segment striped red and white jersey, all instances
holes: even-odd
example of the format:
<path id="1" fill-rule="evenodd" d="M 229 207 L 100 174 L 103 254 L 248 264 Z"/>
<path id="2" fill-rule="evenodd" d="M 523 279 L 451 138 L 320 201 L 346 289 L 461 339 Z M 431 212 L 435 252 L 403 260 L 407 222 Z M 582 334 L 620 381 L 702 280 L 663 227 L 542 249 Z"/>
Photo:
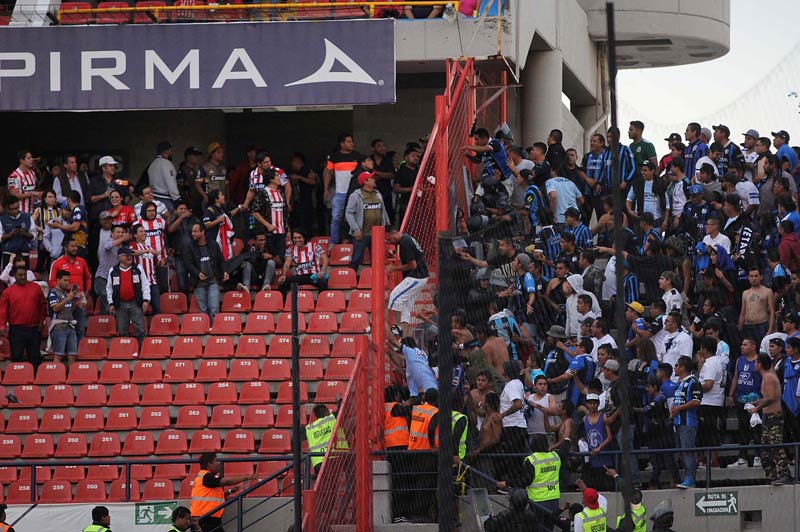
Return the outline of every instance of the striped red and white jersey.
<path id="1" fill-rule="evenodd" d="M 156 258 L 153 253 L 145 253 L 143 254 L 134 256 L 134 262 L 141 266 L 146 278 L 151 285 L 157 284 L 155 270 L 155 260 Z M 130 244 L 130 248 L 134 251 L 146 249 L 152 249 L 147 240 L 143 244 L 135 241 Z"/>
<path id="2" fill-rule="evenodd" d="M 270 221 L 275 227 L 274 233 L 279 234 L 286 234 L 285 212 L 286 204 L 282 192 L 278 189 L 267 188 L 266 193 L 270 203 Z"/>
<path id="3" fill-rule="evenodd" d="M 250 173 L 249 180 L 249 189 L 256 191 L 266 189 L 267 183 L 259 167 L 257 167 Z M 288 182 L 288 177 L 284 170 L 276 166 L 271 166 L 272 170 L 280 177 L 280 185 L 283 186 Z"/>
<path id="4" fill-rule="evenodd" d="M 147 237 L 145 242 L 148 247 L 157 251 L 157 258 L 166 260 L 166 251 L 165 238 L 166 222 L 161 216 L 157 216 L 152 220 L 145 220 L 140 218 L 136 222 L 144 227 Z"/>
<path id="5" fill-rule="evenodd" d="M 290 259 L 293 261 L 296 275 L 312 275 L 320 272 L 320 261 L 324 251 L 320 245 L 309 242 L 300 248 L 292 244 L 287 250 L 286 255 L 286 259 Z"/>
<path id="6" fill-rule="evenodd" d="M 29 193 L 34 191 L 36 187 L 36 174 L 31 170 L 22 170 L 18 168 L 8 176 L 8 188 L 16 190 L 23 193 Z M 28 197 L 30 198 L 20 199 L 20 211 L 29 214 L 33 214 L 35 197 Z"/>

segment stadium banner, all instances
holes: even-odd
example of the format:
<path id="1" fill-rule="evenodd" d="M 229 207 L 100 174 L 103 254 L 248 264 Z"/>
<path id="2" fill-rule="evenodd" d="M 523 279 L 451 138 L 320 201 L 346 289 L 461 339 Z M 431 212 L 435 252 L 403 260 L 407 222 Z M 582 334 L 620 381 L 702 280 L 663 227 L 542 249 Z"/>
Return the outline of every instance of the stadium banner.
<path id="1" fill-rule="evenodd" d="M 0 29 L 0 110 L 17 111 L 52 110 L 117 110 L 235 108 L 372 104 L 396 102 L 394 19 L 368 20 L 291 22 L 163 24 L 35 27 L 8 27 Z"/>

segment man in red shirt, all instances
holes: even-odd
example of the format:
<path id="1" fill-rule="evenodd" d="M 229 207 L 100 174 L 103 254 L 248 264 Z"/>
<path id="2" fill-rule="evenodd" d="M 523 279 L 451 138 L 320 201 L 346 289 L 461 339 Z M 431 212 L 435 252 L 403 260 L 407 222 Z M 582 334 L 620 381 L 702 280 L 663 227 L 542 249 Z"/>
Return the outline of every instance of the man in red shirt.
<path id="1" fill-rule="evenodd" d="M 85 260 L 78 256 L 78 245 L 74 241 L 70 241 L 64 244 L 64 255 L 56 260 L 52 263 L 48 283 L 50 288 L 56 288 L 56 276 L 58 271 L 63 270 L 69 272 L 71 281 L 78 289 L 80 301 L 79 306 L 73 310 L 73 317 L 77 321 L 76 328 L 76 333 L 79 343 L 85 336 L 85 334 L 88 318 L 85 308 L 87 302 L 86 295 L 91 290 L 92 274 Z"/>
<path id="2" fill-rule="evenodd" d="M 26 359 L 36 368 L 40 364 L 41 332 L 47 313 L 47 305 L 41 288 L 36 283 L 27 281 L 27 269 L 23 267 L 16 267 L 12 272 L 16 282 L 5 289 L 0 297 L 0 332 L 3 336 L 8 335 L 11 353 L 11 359 L 16 362 L 21 362 L 25 360 L 24 353 L 28 354 Z"/>

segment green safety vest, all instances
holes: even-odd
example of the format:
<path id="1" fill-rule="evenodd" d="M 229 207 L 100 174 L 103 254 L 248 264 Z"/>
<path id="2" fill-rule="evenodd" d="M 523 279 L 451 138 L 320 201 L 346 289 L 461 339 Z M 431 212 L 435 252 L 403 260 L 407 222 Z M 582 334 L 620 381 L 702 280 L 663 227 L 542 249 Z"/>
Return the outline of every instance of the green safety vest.
<path id="1" fill-rule="evenodd" d="M 647 524 L 647 519 L 646 510 L 644 505 L 640 504 L 638 509 L 631 507 L 631 517 L 633 521 L 634 527 L 633 532 L 646 532 Z M 619 528 L 624 515 L 620 515 L 617 520 L 617 528 Z"/>
<path id="2" fill-rule="evenodd" d="M 560 459 L 556 452 L 536 452 L 525 458 L 525 461 L 530 463 L 534 469 L 534 478 L 532 483 L 527 487 L 528 499 L 534 502 L 539 502 L 553 500 L 558 500 L 560 497 L 559 476 L 560 466 Z"/>
<path id="3" fill-rule="evenodd" d="M 458 441 L 458 454 L 459 458 L 463 460 L 466 455 L 466 442 L 467 434 L 468 424 L 469 423 L 465 424 L 463 432 L 460 435 Z M 461 419 L 467 417 L 459 412 L 453 411 L 451 419 L 452 426 L 452 430 L 454 430 L 457 422 Z"/>
<path id="4" fill-rule="evenodd" d="M 336 419 L 332 413 L 327 416 L 316 420 L 305 427 L 307 440 L 309 445 L 309 452 L 314 453 L 325 453 L 332 438 Z M 324 455 L 311 456 L 311 466 L 315 467 L 324 461 Z"/>
<path id="5" fill-rule="evenodd" d="M 582 518 L 583 522 L 583 527 L 582 531 L 574 531 L 577 532 L 606 532 L 607 529 L 606 524 L 606 513 L 600 506 L 596 509 L 592 509 L 586 508 L 579 514 Z"/>
<path id="6" fill-rule="evenodd" d="M 105 532 L 109 531 L 109 529 L 101 525 L 95 525 L 93 524 L 88 526 L 82 531 L 85 532 Z"/>

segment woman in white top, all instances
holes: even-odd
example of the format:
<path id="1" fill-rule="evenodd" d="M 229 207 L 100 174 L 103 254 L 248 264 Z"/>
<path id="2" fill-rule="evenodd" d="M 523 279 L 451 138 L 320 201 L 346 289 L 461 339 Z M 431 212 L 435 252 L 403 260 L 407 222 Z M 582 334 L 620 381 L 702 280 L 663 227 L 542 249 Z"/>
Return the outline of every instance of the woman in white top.
<path id="1" fill-rule="evenodd" d="M 677 276 L 673 271 L 664 271 L 661 275 L 658 281 L 659 286 L 664 292 L 661 299 L 665 302 L 667 314 L 672 310 L 676 310 L 680 312 L 682 305 L 682 297 L 680 292 L 675 287 L 678 281 Z"/>

